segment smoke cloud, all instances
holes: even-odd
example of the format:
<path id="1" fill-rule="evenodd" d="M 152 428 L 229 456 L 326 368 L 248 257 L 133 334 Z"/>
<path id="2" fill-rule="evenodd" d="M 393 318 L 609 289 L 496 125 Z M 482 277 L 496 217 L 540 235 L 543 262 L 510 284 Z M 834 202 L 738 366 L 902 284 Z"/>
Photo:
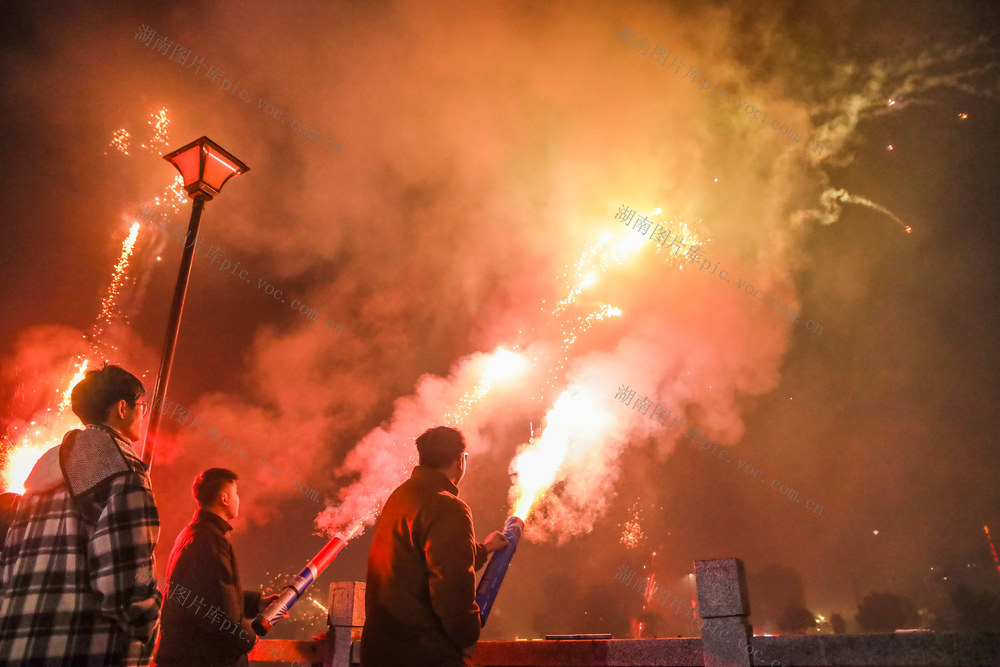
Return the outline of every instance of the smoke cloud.
<path id="1" fill-rule="evenodd" d="M 755 448 L 754 462 L 778 476 L 784 461 L 851 516 L 813 544 L 812 525 L 795 527 L 811 544 L 797 552 L 805 563 L 841 559 L 845 532 L 867 535 L 872 506 L 879 506 L 867 444 L 884 413 L 845 435 L 829 407 L 860 387 L 872 387 L 857 403 L 881 404 L 926 376 L 919 359 L 934 342 L 916 305 L 892 312 L 911 333 L 868 333 L 873 315 L 856 313 L 881 289 L 892 307 L 902 302 L 871 267 L 886 255 L 924 267 L 934 201 L 912 200 L 909 178 L 882 162 L 896 122 L 932 124 L 909 114 L 932 111 L 957 124 L 948 95 L 977 99 L 996 95 L 994 42 L 974 37 L 971 17 L 948 14 L 965 32 L 922 38 L 940 19 L 928 9 L 876 17 L 865 3 L 770 8 L 640 3 L 358 3 L 288 8 L 261 2 L 147 8 L 125 3 L 77 7 L 58 17 L 19 13 L 6 43 L 5 136 L 17 137 L 22 163 L 37 144 L 60 154 L 52 175 L 18 177 L 10 234 L 33 253 L 0 269 L 35 296 L 11 305 L 10 319 L 25 336 L 3 377 L 26 377 L 33 355 L 48 354 L 54 374 L 74 334 L 48 336 L 30 325 L 67 320 L 74 332 L 92 322 L 100 300 L 69 285 L 102 285 L 138 208 L 171 184 L 175 173 L 152 151 L 107 151 L 113 132 L 127 126 L 137 146 L 150 113 L 168 108 L 170 149 L 206 134 L 251 166 L 206 207 L 200 239 L 249 271 L 249 284 L 197 256 L 168 395 L 221 434 L 218 443 L 166 419 L 152 478 L 163 509 L 164 552 L 193 509 L 189 487 L 199 470 L 217 465 L 237 470 L 244 502 L 236 537 L 246 571 L 300 567 L 323 537 L 372 525 L 384 500 L 415 464 L 414 438 L 431 425 L 452 424 L 464 430 L 472 457 L 462 492 L 475 511 L 480 534 L 513 509 L 519 483 L 539 474 L 541 497 L 525 527 L 540 560 L 562 558 L 561 544 L 599 544 L 639 497 L 644 534 L 671 546 L 669 577 L 682 577 L 690 559 L 729 549 L 753 554 L 757 537 L 732 529 L 728 509 L 745 500 L 762 517 L 771 506 L 687 459 L 690 426 L 727 446 Z M 143 226 L 121 305 L 127 316 L 112 325 L 118 363 L 153 382 L 180 246 Z M 699 238 L 701 259 L 689 262 L 634 228 L 640 217 Z M 915 433 L 929 433 L 923 410 L 898 418 L 906 435 L 884 435 L 904 458 Z M 175 60 L 135 37 L 143 26 L 191 53 L 186 65 Z M 340 557 L 346 577 L 363 578 L 364 536 Z M 614 397 L 623 385 L 651 402 L 646 414 Z M 649 417 L 657 406 L 686 421 L 680 431 Z M 692 487 L 710 489 L 682 531 Z M 917 476 L 900 473 L 891 483 L 918 498 Z M 34 266 L 74 267 L 73 277 L 35 273 Z M 57 228 L 59 244 L 40 240 L 41 220 Z M 309 500 L 290 479 L 319 490 L 323 506 Z M 864 209 L 849 233 L 830 224 Z M 316 322 L 292 308 L 293 298 L 322 314 Z M 282 290 L 283 301 L 256 288 L 260 278 Z M 828 460 L 839 448 L 851 454 L 843 468 Z M 615 217 L 624 206 L 636 211 L 628 226 Z M 565 558 L 583 573 L 591 565 L 582 556 Z M 672 52 L 664 65 L 653 56 L 658 45 Z M 279 558 L 267 547 L 277 540 L 289 546 Z M 491 631 L 503 632 L 503 609 L 498 608 Z M 700 89 L 690 66 L 712 84 Z M 930 444 L 915 461 L 933 460 Z M 185 225 L 185 205 L 171 219 Z"/>

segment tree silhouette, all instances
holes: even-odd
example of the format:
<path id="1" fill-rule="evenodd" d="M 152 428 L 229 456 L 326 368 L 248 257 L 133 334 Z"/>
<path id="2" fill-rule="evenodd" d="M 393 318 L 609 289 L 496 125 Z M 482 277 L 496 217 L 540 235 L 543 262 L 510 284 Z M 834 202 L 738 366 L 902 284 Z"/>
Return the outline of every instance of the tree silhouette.
<path id="1" fill-rule="evenodd" d="M 957 613 L 960 626 L 965 630 L 976 631 L 1000 631 L 1000 597 L 989 591 L 975 591 L 963 584 L 956 589 L 951 595 L 951 599 Z"/>
<path id="2" fill-rule="evenodd" d="M 751 612 L 754 624 L 763 627 L 780 628 L 782 616 L 789 608 L 806 608 L 801 575 L 796 569 L 780 565 L 772 564 L 752 574 L 748 574 L 748 584 L 751 602 Z"/>
<path id="3" fill-rule="evenodd" d="M 778 620 L 778 628 L 781 632 L 790 633 L 800 633 L 813 627 L 815 622 L 815 617 L 813 613 L 803 606 L 792 605 L 785 608 Z"/>
<path id="4" fill-rule="evenodd" d="M 846 634 L 846 622 L 844 618 L 838 613 L 834 613 L 831 617 L 831 623 L 834 634 Z"/>
<path id="5" fill-rule="evenodd" d="M 908 598 L 889 592 L 870 593 L 862 600 L 856 619 L 862 631 L 871 632 L 889 632 L 902 628 L 916 627 L 919 622 L 919 615 L 913 601 Z"/>

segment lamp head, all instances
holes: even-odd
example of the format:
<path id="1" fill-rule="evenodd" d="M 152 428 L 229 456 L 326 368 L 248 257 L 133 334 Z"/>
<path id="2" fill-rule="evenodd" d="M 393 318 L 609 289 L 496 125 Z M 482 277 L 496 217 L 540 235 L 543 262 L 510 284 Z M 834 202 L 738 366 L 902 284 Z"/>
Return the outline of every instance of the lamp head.
<path id="1" fill-rule="evenodd" d="M 244 173 L 249 170 L 248 166 L 206 136 L 202 137 L 162 157 L 177 168 L 182 177 L 185 188 L 191 197 L 201 194 L 209 200 L 218 195 L 225 183 L 234 176 Z"/>

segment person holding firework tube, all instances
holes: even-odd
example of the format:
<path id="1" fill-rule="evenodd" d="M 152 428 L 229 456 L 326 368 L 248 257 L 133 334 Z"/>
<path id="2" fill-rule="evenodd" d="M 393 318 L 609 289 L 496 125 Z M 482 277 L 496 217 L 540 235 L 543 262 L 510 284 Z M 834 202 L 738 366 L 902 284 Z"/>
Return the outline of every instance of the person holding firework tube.
<path id="1" fill-rule="evenodd" d="M 484 543 L 476 543 L 469 505 L 459 499 L 457 486 L 466 471 L 466 445 L 462 433 L 447 426 L 429 429 L 416 439 L 419 461 L 410 478 L 390 495 L 376 524 L 369 556 L 366 590 L 366 620 L 362 635 L 361 658 L 364 667 L 398 667 L 406 665 L 461 667 L 471 664 L 468 657 L 478 640 L 481 627 L 479 609 L 475 601 L 475 572 L 485 564 L 489 553 L 503 548 L 508 542 L 499 531 L 491 533 Z"/>
<path id="2" fill-rule="evenodd" d="M 156 667 L 235 667 L 248 665 L 247 654 L 258 640 L 248 618 L 263 610 L 277 595 L 262 598 L 261 593 L 242 591 L 234 553 L 227 534 L 232 528 L 229 522 L 238 517 L 240 504 L 236 472 L 223 468 L 210 468 L 199 474 L 192 487 L 198 506 L 192 521 L 178 534 L 170 554 L 166 576 L 168 587 L 164 597 L 160 641 L 156 656 Z"/>

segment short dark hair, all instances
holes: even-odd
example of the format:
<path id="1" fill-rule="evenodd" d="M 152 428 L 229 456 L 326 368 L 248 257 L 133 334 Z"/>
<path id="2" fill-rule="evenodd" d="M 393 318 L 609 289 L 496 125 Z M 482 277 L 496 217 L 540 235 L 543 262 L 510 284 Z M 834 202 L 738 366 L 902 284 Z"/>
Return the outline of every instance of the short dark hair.
<path id="1" fill-rule="evenodd" d="M 419 464 L 439 469 L 447 467 L 460 457 L 467 447 L 464 438 L 461 432 L 453 428 L 441 426 L 428 429 L 415 440 L 419 456 Z"/>
<path id="2" fill-rule="evenodd" d="M 108 418 L 110 409 L 121 400 L 125 400 L 130 407 L 134 408 L 138 398 L 145 393 L 142 382 L 132 374 L 115 365 L 107 365 L 100 369 L 87 372 L 84 378 L 73 387 L 71 394 L 71 409 L 85 425 L 104 423 Z"/>
<path id="3" fill-rule="evenodd" d="M 211 506 L 219 496 L 223 486 L 238 480 L 238 476 L 234 471 L 223 468 L 210 468 L 201 472 L 195 480 L 192 487 L 193 494 L 200 508 Z"/>

